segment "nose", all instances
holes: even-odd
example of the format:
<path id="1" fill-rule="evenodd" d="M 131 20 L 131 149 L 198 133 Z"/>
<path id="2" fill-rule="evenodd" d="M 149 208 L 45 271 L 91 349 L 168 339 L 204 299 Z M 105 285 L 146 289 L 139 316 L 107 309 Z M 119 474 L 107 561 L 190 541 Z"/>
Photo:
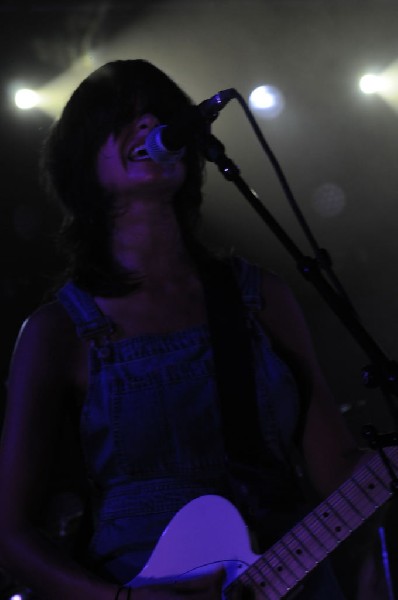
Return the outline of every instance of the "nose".
<path id="1" fill-rule="evenodd" d="M 137 125 L 136 123 L 137 130 L 145 130 L 149 132 L 151 130 L 155 127 L 160 124 L 160 122 L 158 118 L 152 114 L 150 113 L 146 113 L 138 118 L 137 121 Z"/>

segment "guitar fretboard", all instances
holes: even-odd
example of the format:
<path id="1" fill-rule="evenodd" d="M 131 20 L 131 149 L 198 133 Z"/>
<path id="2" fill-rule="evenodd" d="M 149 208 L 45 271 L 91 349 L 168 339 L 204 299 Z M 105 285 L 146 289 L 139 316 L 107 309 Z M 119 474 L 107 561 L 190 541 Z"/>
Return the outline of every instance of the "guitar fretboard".
<path id="1" fill-rule="evenodd" d="M 239 585 L 247 586 L 255 591 L 257 597 L 263 597 L 269 600 L 278 600 L 285 597 L 299 582 L 322 561 L 343 541 L 371 516 L 392 496 L 391 485 L 391 476 L 379 455 L 375 454 L 369 462 L 357 470 L 354 475 L 302 520 L 298 523 L 264 554 L 250 566 L 224 590 L 226 599 Z M 385 451 L 395 471 L 398 467 L 398 448 L 390 448 Z"/>

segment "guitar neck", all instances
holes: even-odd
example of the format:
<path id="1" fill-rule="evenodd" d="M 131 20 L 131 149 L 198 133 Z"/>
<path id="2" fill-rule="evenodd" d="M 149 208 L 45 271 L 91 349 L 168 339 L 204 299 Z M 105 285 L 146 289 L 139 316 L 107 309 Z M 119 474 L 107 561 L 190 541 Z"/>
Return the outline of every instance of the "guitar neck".
<path id="1" fill-rule="evenodd" d="M 277 600 L 283 598 L 300 582 L 343 541 L 371 516 L 392 496 L 391 483 L 392 477 L 379 455 L 375 454 L 369 462 L 357 470 L 354 475 L 295 526 L 229 585 L 225 591 L 225 596 L 234 591 L 236 586 L 245 585 L 255 590 L 258 596 L 262 596 L 270 600 Z M 394 469 L 398 468 L 398 447 L 386 449 L 386 454 Z"/>

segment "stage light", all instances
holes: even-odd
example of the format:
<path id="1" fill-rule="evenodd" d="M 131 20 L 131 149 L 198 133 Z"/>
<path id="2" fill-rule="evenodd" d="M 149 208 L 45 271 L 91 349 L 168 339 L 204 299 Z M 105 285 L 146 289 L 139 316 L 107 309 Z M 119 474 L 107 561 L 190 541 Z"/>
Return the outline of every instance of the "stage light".
<path id="1" fill-rule="evenodd" d="M 6 590 L 5 594 L 0 596 L 1 600 L 29 600 L 37 597 L 27 588 L 14 587 L 13 589 L 8 589 L 8 593 Z"/>
<path id="2" fill-rule="evenodd" d="M 249 103 L 252 109 L 256 111 L 260 116 L 264 116 L 266 118 L 275 118 L 283 111 L 285 104 L 282 93 L 275 87 L 268 85 L 264 85 L 258 87 L 251 92 L 249 99 Z"/>
<path id="3" fill-rule="evenodd" d="M 15 103 L 17 107 L 23 110 L 27 110 L 36 107 L 40 102 L 40 97 L 38 93 L 31 89 L 23 88 L 16 91 L 14 98 Z"/>
<path id="4" fill-rule="evenodd" d="M 394 110 L 398 112 L 398 61 L 395 61 L 382 71 L 378 73 L 369 73 L 364 75 L 360 78 L 359 85 L 360 90 L 366 95 L 375 95 L 383 100 Z"/>
<path id="5" fill-rule="evenodd" d="M 375 74 L 369 73 L 361 77 L 359 84 L 360 89 L 363 93 L 368 95 L 377 93 L 379 94 L 384 92 L 388 87 L 388 80 L 384 75 L 380 74 Z"/>
<path id="6" fill-rule="evenodd" d="M 80 82 L 93 70 L 98 66 L 95 58 L 91 53 L 84 55 L 77 59 L 69 69 L 48 82 L 34 89 L 27 87 L 23 81 L 18 81 L 10 82 L 8 89 L 8 94 L 10 102 L 19 109 L 24 111 L 35 108 L 47 114 L 53 119 L 57 119 L 70 95 Z"/>

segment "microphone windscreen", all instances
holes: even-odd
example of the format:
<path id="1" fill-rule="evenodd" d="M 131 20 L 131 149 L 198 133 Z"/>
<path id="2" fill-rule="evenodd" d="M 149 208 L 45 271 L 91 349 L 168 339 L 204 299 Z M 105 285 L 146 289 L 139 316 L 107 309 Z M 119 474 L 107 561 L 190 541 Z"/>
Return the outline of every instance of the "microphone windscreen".
<path id="1" fill-rule="evenodd" d="M 185 153 L 185 146 L 175 150 L 171 150 L 165 147 L 162 137 L 169 126 L 164 125 L 160 125 L 151 130 L 146 139 L 145 144 L 147 152 L 151 159 L 158 163 L 171 164 L 175 163 L 182 159 Z"/>

